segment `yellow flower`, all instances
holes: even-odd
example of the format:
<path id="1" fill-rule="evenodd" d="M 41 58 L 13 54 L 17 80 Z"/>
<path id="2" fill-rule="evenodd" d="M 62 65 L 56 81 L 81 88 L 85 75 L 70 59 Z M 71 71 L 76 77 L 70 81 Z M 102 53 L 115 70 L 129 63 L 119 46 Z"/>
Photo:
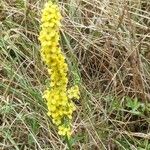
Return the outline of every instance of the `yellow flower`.
<path id="1" fill-rule="evenodd" d="M 68 96 L 70 99 L 74 98 L 79 99 L 80 94 L 79 89 L 80 88 L 76 85 L 72 87 L 68 90 Z"/>
<path id="2" fill-rule="evenodd" d="M 39 39 L 41 43 L 41 56 L 47 67 L 50 80 L 50 87 L 45 90 L 43 94 L 43 98 L 46 99 L 48 110 L 47 115 L 51 117 L 53 122 L 57 127 L 58 125 L 58 131 L 59 135 L 65 136 L 66 134 L 69 138 L 71 135 L 71 129 L 70 125 L 71 125 L 72 114 L 75 109 L 75 105 L 73 103 L 71 99 L 75 98 L 79 99 L 79 90 L 78 86 L 74 86 L 72 87 L 68 90 L 67 86 L 68 84 L 68 78 L 67 76 L 68 66 L 65 61 L 65 57 L 61 51 L 61 49 L 59 45 L 60 34 L 59 33 L 59 29 L 61 25 L 60 21 L 62 17 L 61 16 L 59 9 L 59 7 L 51 2 L 47 2 L 49 3 L 46 3 L 44 8 L 42 11 L 41 25 L 41 29 Z"/>
<path id="3" fill-rule="evenodd" d="M 61 126 L 59 126 L 58 129 L 59 130 L 58 134 L 61 135 L 65 136 L 66 134 L 69 138 L 71 134 L 71 130 L 70 127 L 66 127 L 63 125 Z"/>

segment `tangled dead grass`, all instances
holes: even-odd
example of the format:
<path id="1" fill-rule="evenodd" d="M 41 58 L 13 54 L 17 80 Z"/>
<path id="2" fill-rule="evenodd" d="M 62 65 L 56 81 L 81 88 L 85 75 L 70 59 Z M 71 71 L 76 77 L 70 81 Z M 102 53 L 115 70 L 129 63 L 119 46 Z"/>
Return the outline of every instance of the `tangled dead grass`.
<path id="1" fill-rule="evenodd" d="M 130 1 L 118 0 L 61 0 L 59 2 L 64 18 L 62 22 L 63 26 L 61 30 L 61 45 L 67 57 L 67 61 L 71 70 L 69 74 L 70 81 L 79 80 L 81 84 L 82 97 L 80 101 L 76 102 L 78 110 L 75 114 L 73 127 L 74 131 L 72 144 L 75 150 L 79 149 L 88 150 L 98 150 L 143 149 L 150 150 L 150 137 L 149 133 L 150 115 L 150 42 L 150 4 L 149 0 L 134 0 Z M 56 130 L 50 120 L 46 115 L 46 107 L 41 97 L 41 92 L 45 87 L 47 76 L 46 70 L 40 59 L 39 52 L 39 43 L 37 39 L 39 32 L 40 11 L 45 0 L 32 0 L 28 1 L 16 0 L 1 0 L 0 5 L 0 75 L 1 82 L 0 85 L 0 144 L 0 149 L 8 150 L 13 149 L 22 150 L 26 149 L 35 150 L 57 149 L 64 150 L 66 146 L 57 134 Z M 138 99 L 137 103 L 133 104 L 133 109 L 129 106 L 127 101 L 134 101 Z"/>

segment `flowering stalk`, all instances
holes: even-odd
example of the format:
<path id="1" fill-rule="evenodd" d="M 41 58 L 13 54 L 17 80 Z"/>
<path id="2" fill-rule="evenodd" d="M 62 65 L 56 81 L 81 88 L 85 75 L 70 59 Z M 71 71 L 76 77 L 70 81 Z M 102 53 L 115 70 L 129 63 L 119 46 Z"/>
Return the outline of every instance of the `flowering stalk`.
<path id="1" fill-rule="evenodd" d="M 59 29 L 61 25 L 60 21 L 62 17 L 61 16 L 60 11 L 57 5 L 52 3 L 53 2 L 49 2 L 47 3 L 46 3 L 44 8 L 42 12 L 41 25 L 41 29 L 39 39 L 41 43 L 41 56 L 47 67 L 50 78 L 50 87 L 49 87 L 44 91 L 43 96 L 46 101 L 48 109 L 48 113 L 46 114 L 51 117 L 53 122 L 58 128 L 58 134 L 63 136 L 67 136 L 68 140 L 70 138 L 71 134 L 71 126 L 72 114 L 75 109 L 75 106 L 71 99 L 74 98 L 79 99 L 79 89 L 77 85 L 73 86 L 69 90 L 67 86 L 68 84 L 68 80 L 67 75 L 68 67 L 65 61 L 65 58 L 61 50 L 59 43 L 60 36 L 59 33 Z"/>

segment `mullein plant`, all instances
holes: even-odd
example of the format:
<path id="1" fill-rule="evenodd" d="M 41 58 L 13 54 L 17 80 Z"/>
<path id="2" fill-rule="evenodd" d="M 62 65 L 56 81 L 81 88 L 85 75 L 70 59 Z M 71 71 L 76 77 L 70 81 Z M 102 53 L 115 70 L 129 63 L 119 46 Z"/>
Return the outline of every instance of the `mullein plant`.
<path id="1" fill-rule="evenodd" d="M 61 26 L 61 19 L 62 17 L 58 6 L 50 1 L 45 4 L 43 11 L 42 9 L 41 25 L 41 29 L 39 38 L 41 45 L 41 51 L 40 49 L 42 59 L 45 63 L 47 67 L 49 76 L 50 78 L 49 86 L 43 93 L 43 97 L 46 101 L 48 110 L 47 114 L 52 118 L 52 122 L 57 126 L 58 130 L 58 134 L 67 138 L 70 139 L 72 131 L 71 127 L 72 115 L 76 108 L 74 103 L 73 103 L 72 99 L 79 99 L 80 92 L 79 91 L 78 85 L 74 85 L 73 87 L 69 88 L 68 87 L 68 79 L 67 74 L 68 70 L 68 66 L 65 60 L 65 57 L 63 53 L 59 44 L 60 34 L 59 35 L 59 30 Z"/>

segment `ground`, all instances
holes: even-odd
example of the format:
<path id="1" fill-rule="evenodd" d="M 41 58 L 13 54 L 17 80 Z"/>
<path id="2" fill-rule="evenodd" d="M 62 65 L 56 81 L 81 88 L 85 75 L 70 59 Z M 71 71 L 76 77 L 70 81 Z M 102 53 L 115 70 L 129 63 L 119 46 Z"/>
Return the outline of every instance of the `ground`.
<path id="1" fill-rule="evenodd" d="M 71 141 L 72 149 L 77 150 L 150 150 L 150 53 L 150 0 L 59 0 L 58 5 L 60 6 L 62 15 L 62 26 L 60 30 L 61 37 L 60 44 L 69 66 L 68 78 L 70 86 L 75 82 L 79 82 L 80 88 L 81 96 L 79 101 L 75 101 L 77 109 L 74 113 L 72 124 L 73 132 Z M 67 150 L 67 145 L 65 140 L 58 135 L 57 130 L 47 115 L 47 108 L 45 102 L 42 97 L 42 93 L 46 87 L 49 79 L 46 67 L 41 59 L 40 52 L 40 44 L 38 39 L 40 28 L 40 23 L 41 11 L 46 0 L 1 0 L 0 3 L 0 150 Z"/>

